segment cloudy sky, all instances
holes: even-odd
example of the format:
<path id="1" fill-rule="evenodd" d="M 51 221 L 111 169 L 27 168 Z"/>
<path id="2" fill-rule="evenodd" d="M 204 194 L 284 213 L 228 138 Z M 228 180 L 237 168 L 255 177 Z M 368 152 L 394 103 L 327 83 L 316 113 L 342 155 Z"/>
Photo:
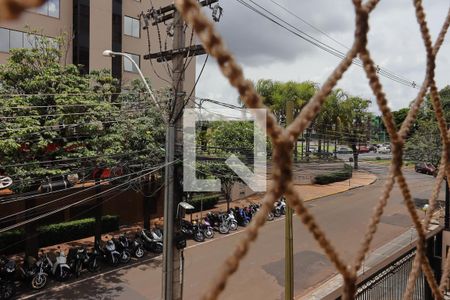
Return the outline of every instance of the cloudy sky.
<path id="1" fill-rule="evenodd" d="M 221 0 L 220 5 L 224 8 L 222 20 L 216 25 L 239 62 L 244 66 L 245 77 L 255 81 L 262 78 L 283 81 L 293 80 L 298 81 L 311 80 L 321 84 L 332 69 L 340 62 L 338 58 L 305 41 L 250 10 L 235 0 Z M 425 52 L 411 0 L 382 0 L 371 16 L 369 40 L 369 48 L 375 61 L 380 67 L 412 82 L 421 83 L 424 77 L 425 63 Z M 346 52 L 345 44 L 350 46 L 353 39 L 354 27 L 354 11 L 350 0 L 253 0 L 258 4 L 304 32 L 342 52 Z M 236 103 L 237 92 L 230 87 L 218 68 L 214 59 L 209 59 L 196 91 L 197 97 L 206 97 L 230 103 Z M 382 83 L 389 100 L 390 106 L 394 110 L 407 106 L 419 90 L 398 83 L 381 76 Z M 338 85 L 349 93 L 374 100 L 364 73 L 360 67 L 353 65 Z M 433 39 L 437 36 L 449 8 L 449 0 L 425 0 L 426 13 Z M 438 57 L 436 77 L 439 89 L 450 83 L 450 37 L 442 47 Z M 280 8 L 275 3 L 282 5 L 294 14 L 318 28 L 339 43 L 331 39 Z M 197 58 L 197 72 L 201 69 L 205 56 Z M 379 112 L 374 101 L 370 110 Z M 245 0 L 249 5 L 251 0 Z M 205 10 L 210 15 L 210 9 Z"/>

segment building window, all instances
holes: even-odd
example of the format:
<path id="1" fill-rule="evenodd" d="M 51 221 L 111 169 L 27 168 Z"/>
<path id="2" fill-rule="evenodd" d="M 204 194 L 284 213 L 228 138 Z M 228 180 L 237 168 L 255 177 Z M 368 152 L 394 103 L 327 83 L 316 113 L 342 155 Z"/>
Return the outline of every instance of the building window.
<path id="1" fill-rule="evenodd" d="M 136 73 L 138 73 L 138 71 L 136 67 L 128 58 L 124 57 L 123 56 L 123 61 L 124 71 Z M 140 67 L 140 56 L 138 55 L 127 53 L 139 67 Z"/>
<path id="2" fill-rule="evenodd" d="M 140 23 L 138 19 L 133 18 L 125 16 L 124 17 L 124 34 L 130 36 L 137 37 L 135 38 L 140 38 Z"/>
<path id="3" fill-rule="evenodd" d="M 8 29 L 0 28 L 0 52 L 8 52 L 10 47 L 9 46 L 9 31 Z"/>
<path id="4" fill-rule="evenodd" d="M 8 53 L 10 49 L 21 48 L 26 48 L 31 49 L 36 47 L 36 42 L 41 36 L 36 35 L 19 31 L 11 30 L 3 28 L 0 28 L 0 52 L 4 52 Z M 56 40 L 52 38 L 47 38 L 50 42 L 53 47 L 58 48 L 58 44 Z"/>
<path id="5" fill-rule="evenodd" d="M 60 0 L 47 0 L 43 5 L 37 8 L 33 9 L 31 9 L 31 11 L 36 13 L 52 17 L 59 18 L 60 16 Z"/>

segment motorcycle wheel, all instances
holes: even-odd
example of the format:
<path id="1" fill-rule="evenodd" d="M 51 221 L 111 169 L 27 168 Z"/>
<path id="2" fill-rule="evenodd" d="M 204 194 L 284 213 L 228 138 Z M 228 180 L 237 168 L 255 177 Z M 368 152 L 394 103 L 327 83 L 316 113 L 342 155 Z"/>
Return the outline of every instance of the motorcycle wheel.
<path id="1" fill-rule="evenodd" d="M 267 220 L 270 221 L 274 220 L 274 216 L 273 213 L 269 212 L 269 214 L 267 216 Z"/>
<path id="2" fill-rule="evenodd" d="M 236 231 L 238 229 L 238 225 L 237 222 L 231 222 L 229 227 L 231 231 Z"/>
<path id="3" fill-rule="evenodd" d="M 209 228 L 205 230 L 204 233 L 205 237 L 209 239 L 212 239 L 214 236 L 214 231 L 210 228 Z"/>
<path id="4" fill-rule="evenodd" d="M 77 261 L 76 263 L 74 272 L 77 278 L 81 275 L 82 268 L 82 264 L 81 261 Z"/>
<path id="5" fill-rule="evenodd" d="M 139 247 L 136 248 L 134 252 L 134 256 L 137 258 L 142 258 L 144 255 L 144 250 L 143 248 L 139 246 Z"/>
<path id="6" fill-rule="evenodd" d="M 0 299 L 9 299 L 13 297 L 15 295 L 16 291 L 16 287 L 14 283 L 12 282 L 1 282 L 0 285 Z"/>
<path id="7" fill-rule="evenodd" d="M 279 217 L 281 216 L 281 211 L 278 209 L 277 208 L 274 212 L 274 216 L 278 218 Z"/>
<path id="8" fill-rule="evenodd" d="M 32 278 L 30 284 L 32 289 L 37 290 L 39 290 L 46 286 L 47 280 L 47 274 L 43 273 L 39 274 L 39 273 Z"/>
<path id="9" fill-rule="evenodd" d="M 115 254 L 110 258 L 110 262 L 111 266 L 115 267 L 119 265 L 121 256 L 119 255 L 121 254 Z"/>
<path id="10" fill-rule="evenodd" d="M 130 262 L 131 258 L 131 254 L 127 251 L 123 251 L 120 257 L 120 262 L 125 264 L 126 263 Z"/>
<path id="11" fill-rule="evenodd" d="M 198 231 L 194 234 L 194 240 L 197 242 L 203 242 L 205 239 L 205 237 L 202 232 Z"/>
<path id="12" fill-rule="evenodd" d="M 70 270 L 67 268 L 61 268 L 58 275 L 57 276 L 57 280 L 62 282 L 68 280 L 70 276 Z"/>
<path id="13" fill-rule="evenodd" d="M 219 225 L 219 231 L 221 234 L 225 234 L 229 233 L 229 227 L 227 225 L 223 224 L 221 225 Z"/>
<path id="14" fill-rule="evenodd" d="M 93 259 L 93 260 L 89 262 L 88 269 L 91 272 L 97 272 L 99 270 L 99 266 L 96 258 Z"/>

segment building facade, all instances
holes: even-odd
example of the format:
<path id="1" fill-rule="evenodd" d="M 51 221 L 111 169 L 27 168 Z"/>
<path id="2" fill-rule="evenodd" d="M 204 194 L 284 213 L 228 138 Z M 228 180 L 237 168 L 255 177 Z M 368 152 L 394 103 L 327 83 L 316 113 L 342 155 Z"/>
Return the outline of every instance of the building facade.
<path id="1" fill-rule="evenodd" d="M 13 48 L 32 47 L 33 35 L 29 34 L 30 30 L 35 31 L 49 38 L 57 37 L 64 33 L 67 34 L 67 48 L 65 58 L 61 63 L 82 65 L 82 71 L 86 72 L 102 69 L 109 69 L 116 78 L 120 79 L 123 84 L 127 84 L 132 80 L 138 78 L 137 70 L 126 58 L 120 57 L 111 58 L 102 56 L 103 51 L 107 49 L 130 54 L 139 66 L 146 77 L 150 78 L 153 87 L 157 89 L 168 86 L 170 81 L 170 63 L 159 63 L 155 61 L 151 64 L 148 60 L 144 60 L 145 54 L 171 49 L 172 39 L 167 34 L 166 25 L 149 26 L 148 34 L 139 18 L 139 14 L 149 9 L 149 2 L 142 0 L 48 0 L 42 7 L 24 12 L 18 20 L 7 22 L 0 22 L 0 64 L 5 63 L 9 56 L 9 50 Z M 188 94 L 194 85 L 195 77 L 195 57 L 186 69 L 185 82 L 184 87 Z M 154 0 L 153 4 L 157 8 L 173 3 L 169 0 Z M 187 37 L 187 43 L 191 39 Z"/>

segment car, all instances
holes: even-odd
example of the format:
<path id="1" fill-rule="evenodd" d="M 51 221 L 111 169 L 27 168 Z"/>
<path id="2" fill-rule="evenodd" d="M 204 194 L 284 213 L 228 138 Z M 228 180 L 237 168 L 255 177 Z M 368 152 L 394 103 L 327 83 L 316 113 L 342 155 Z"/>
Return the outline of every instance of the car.
<path id="1" fill-rule="evenodd" d="M 359 153 L 369 153 L 370 151 L 369 147 L 365 146 L 360 146 L 358 150 Z"/>
<path id="2" fill-rule="evenodd" d="M 391 152 L 390 148 L 388 148 L 383 146 L 379 148 L 377 152 L 381 154 L 389 154 Z"/>
<path id="3" fill-rule="evenodd" d="M 340 154 L 349 154 L 353 153 L 352 149 L 344 147 L 340 147 L 339 149 L 338 147 L 337 153 Z"/>
<path id="4" fill-rule="evenodd" d="M 436 176 L 437 174 L 437 169 L 433 164 L 424 162 L 420 162 L 415 164 L 415 171 L 419 173 Z"/>

